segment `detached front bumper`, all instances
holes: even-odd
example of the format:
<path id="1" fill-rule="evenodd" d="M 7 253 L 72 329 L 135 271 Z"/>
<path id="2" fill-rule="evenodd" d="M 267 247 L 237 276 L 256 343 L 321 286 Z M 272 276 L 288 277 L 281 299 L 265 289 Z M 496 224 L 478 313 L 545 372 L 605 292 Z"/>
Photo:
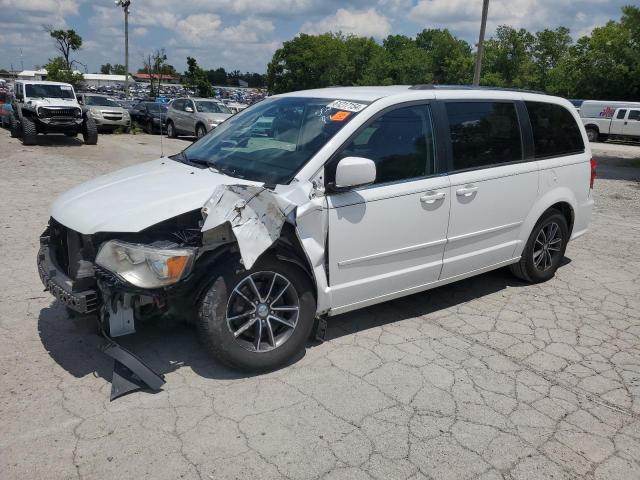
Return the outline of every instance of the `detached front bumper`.
<path id="1" fill-rule="evenodd" d="M 67 276 L 60 266 L 56 263 L 54 251 L 56 247 L 50 244 L 48 230 L 40 237 L 40 246 L 37 258 L 38 273 L 46 291 L 48 291 L 56 298 L 74 311 L 84 314 L 89 314 L 97 312 L 98 300 L 98 296 L 97 291 L 92 289 L 88 290 L 85 289 L 80 291 L 78 283 Z"/>

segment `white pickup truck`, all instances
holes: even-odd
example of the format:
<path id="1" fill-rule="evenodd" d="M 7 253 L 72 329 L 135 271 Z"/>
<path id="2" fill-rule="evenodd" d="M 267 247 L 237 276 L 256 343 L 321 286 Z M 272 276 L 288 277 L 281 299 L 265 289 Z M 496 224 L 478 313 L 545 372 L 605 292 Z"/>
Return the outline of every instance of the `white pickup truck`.
<path id="1" fill-rule="evenodd" d="M 640 106 L 631 106 L 616 108 L 612 116 L 596 118 L 592 117 L 582 119 L 590 142 L 605 141 L 610 138 L 640 139 Z"/>

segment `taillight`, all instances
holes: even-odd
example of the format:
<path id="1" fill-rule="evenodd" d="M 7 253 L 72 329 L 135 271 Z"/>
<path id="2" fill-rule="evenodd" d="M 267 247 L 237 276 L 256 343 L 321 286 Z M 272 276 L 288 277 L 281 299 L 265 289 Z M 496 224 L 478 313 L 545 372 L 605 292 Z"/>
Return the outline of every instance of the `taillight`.
<path id="1" fill-rule="evenodd" d="M 590 168 L 591 172 L 590 177 L 590 189 L 593 189 L 595 180 L 597 176 L 597 162 L 593 157 L 590 161 Z"/>

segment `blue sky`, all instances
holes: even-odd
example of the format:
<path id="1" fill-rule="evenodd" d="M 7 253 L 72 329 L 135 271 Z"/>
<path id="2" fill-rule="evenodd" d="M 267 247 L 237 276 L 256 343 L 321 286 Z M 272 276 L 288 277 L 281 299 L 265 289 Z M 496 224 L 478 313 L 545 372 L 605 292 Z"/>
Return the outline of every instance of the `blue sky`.
<path id="1" fill-rule="evenodd" d="M 482 0 L 365 0 L 347 1 L 325 0 L 132 0 L 130 23 L 130 63 L 132 72 L 141 65 L 143 55 L 161 47 L 167 49 L 168 61 L 180 71 L 185 69 L 187 55 L 196 57 L 200 65 L 206 68 L 221 66 L 229 70 L 264 72 L 273 53 L 283 42 L 301 32 L 320 33 L 327 31 L 340 31 L 373 37 L 379 40 L 390 34 L 404 34 L 412 36 L 424 28 L 446 28 L 472 43 L 476 41 Z M 84 38 L 84 48 L 74 57 L 87 65 L 89 72 L 97 71 L 102 63 L 124 63 L 123 22 L 122 9 L 115 6 L 113 0 L 0 0 L 0 68 L 21 68 L 21 54 L 25 70 L 44 63 L 56 54 L 53 44 L 43 31 L 42 24 L 75 29 Z M 593 27 L 620 18 L 621 7 L 638 0 L 490 0 L 488 35 L 492 33 L 497 25 L 504 24 L 536 30 L 564 25 L 570 28 L 574 37 L 589 33 Z"/>

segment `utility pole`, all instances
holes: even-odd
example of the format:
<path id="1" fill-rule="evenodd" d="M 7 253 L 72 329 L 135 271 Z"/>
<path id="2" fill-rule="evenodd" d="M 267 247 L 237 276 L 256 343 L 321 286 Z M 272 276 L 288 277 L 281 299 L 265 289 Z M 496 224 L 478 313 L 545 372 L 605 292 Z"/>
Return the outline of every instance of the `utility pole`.
<path id="1" fill-rule="evenodd" d="M 125 28 L 125 93 L 125 98 L 129 97 L 129 65 L 128 42 L 128 24 L 129 8 L 132 0 L 116 0 L 115 2 L 117 6 L 121 6 L 124 12 Z"/>
<path id="2" fill-rule="evenodd" d="M 477 53 L 473 81 L 473 85 L 479 85 L 482 65 L 483 49 L 487 18 L 488 14 L 489 0 L 483 0 L 483 5 L 481 25 L 478 44 L 477 45 Z"/>

